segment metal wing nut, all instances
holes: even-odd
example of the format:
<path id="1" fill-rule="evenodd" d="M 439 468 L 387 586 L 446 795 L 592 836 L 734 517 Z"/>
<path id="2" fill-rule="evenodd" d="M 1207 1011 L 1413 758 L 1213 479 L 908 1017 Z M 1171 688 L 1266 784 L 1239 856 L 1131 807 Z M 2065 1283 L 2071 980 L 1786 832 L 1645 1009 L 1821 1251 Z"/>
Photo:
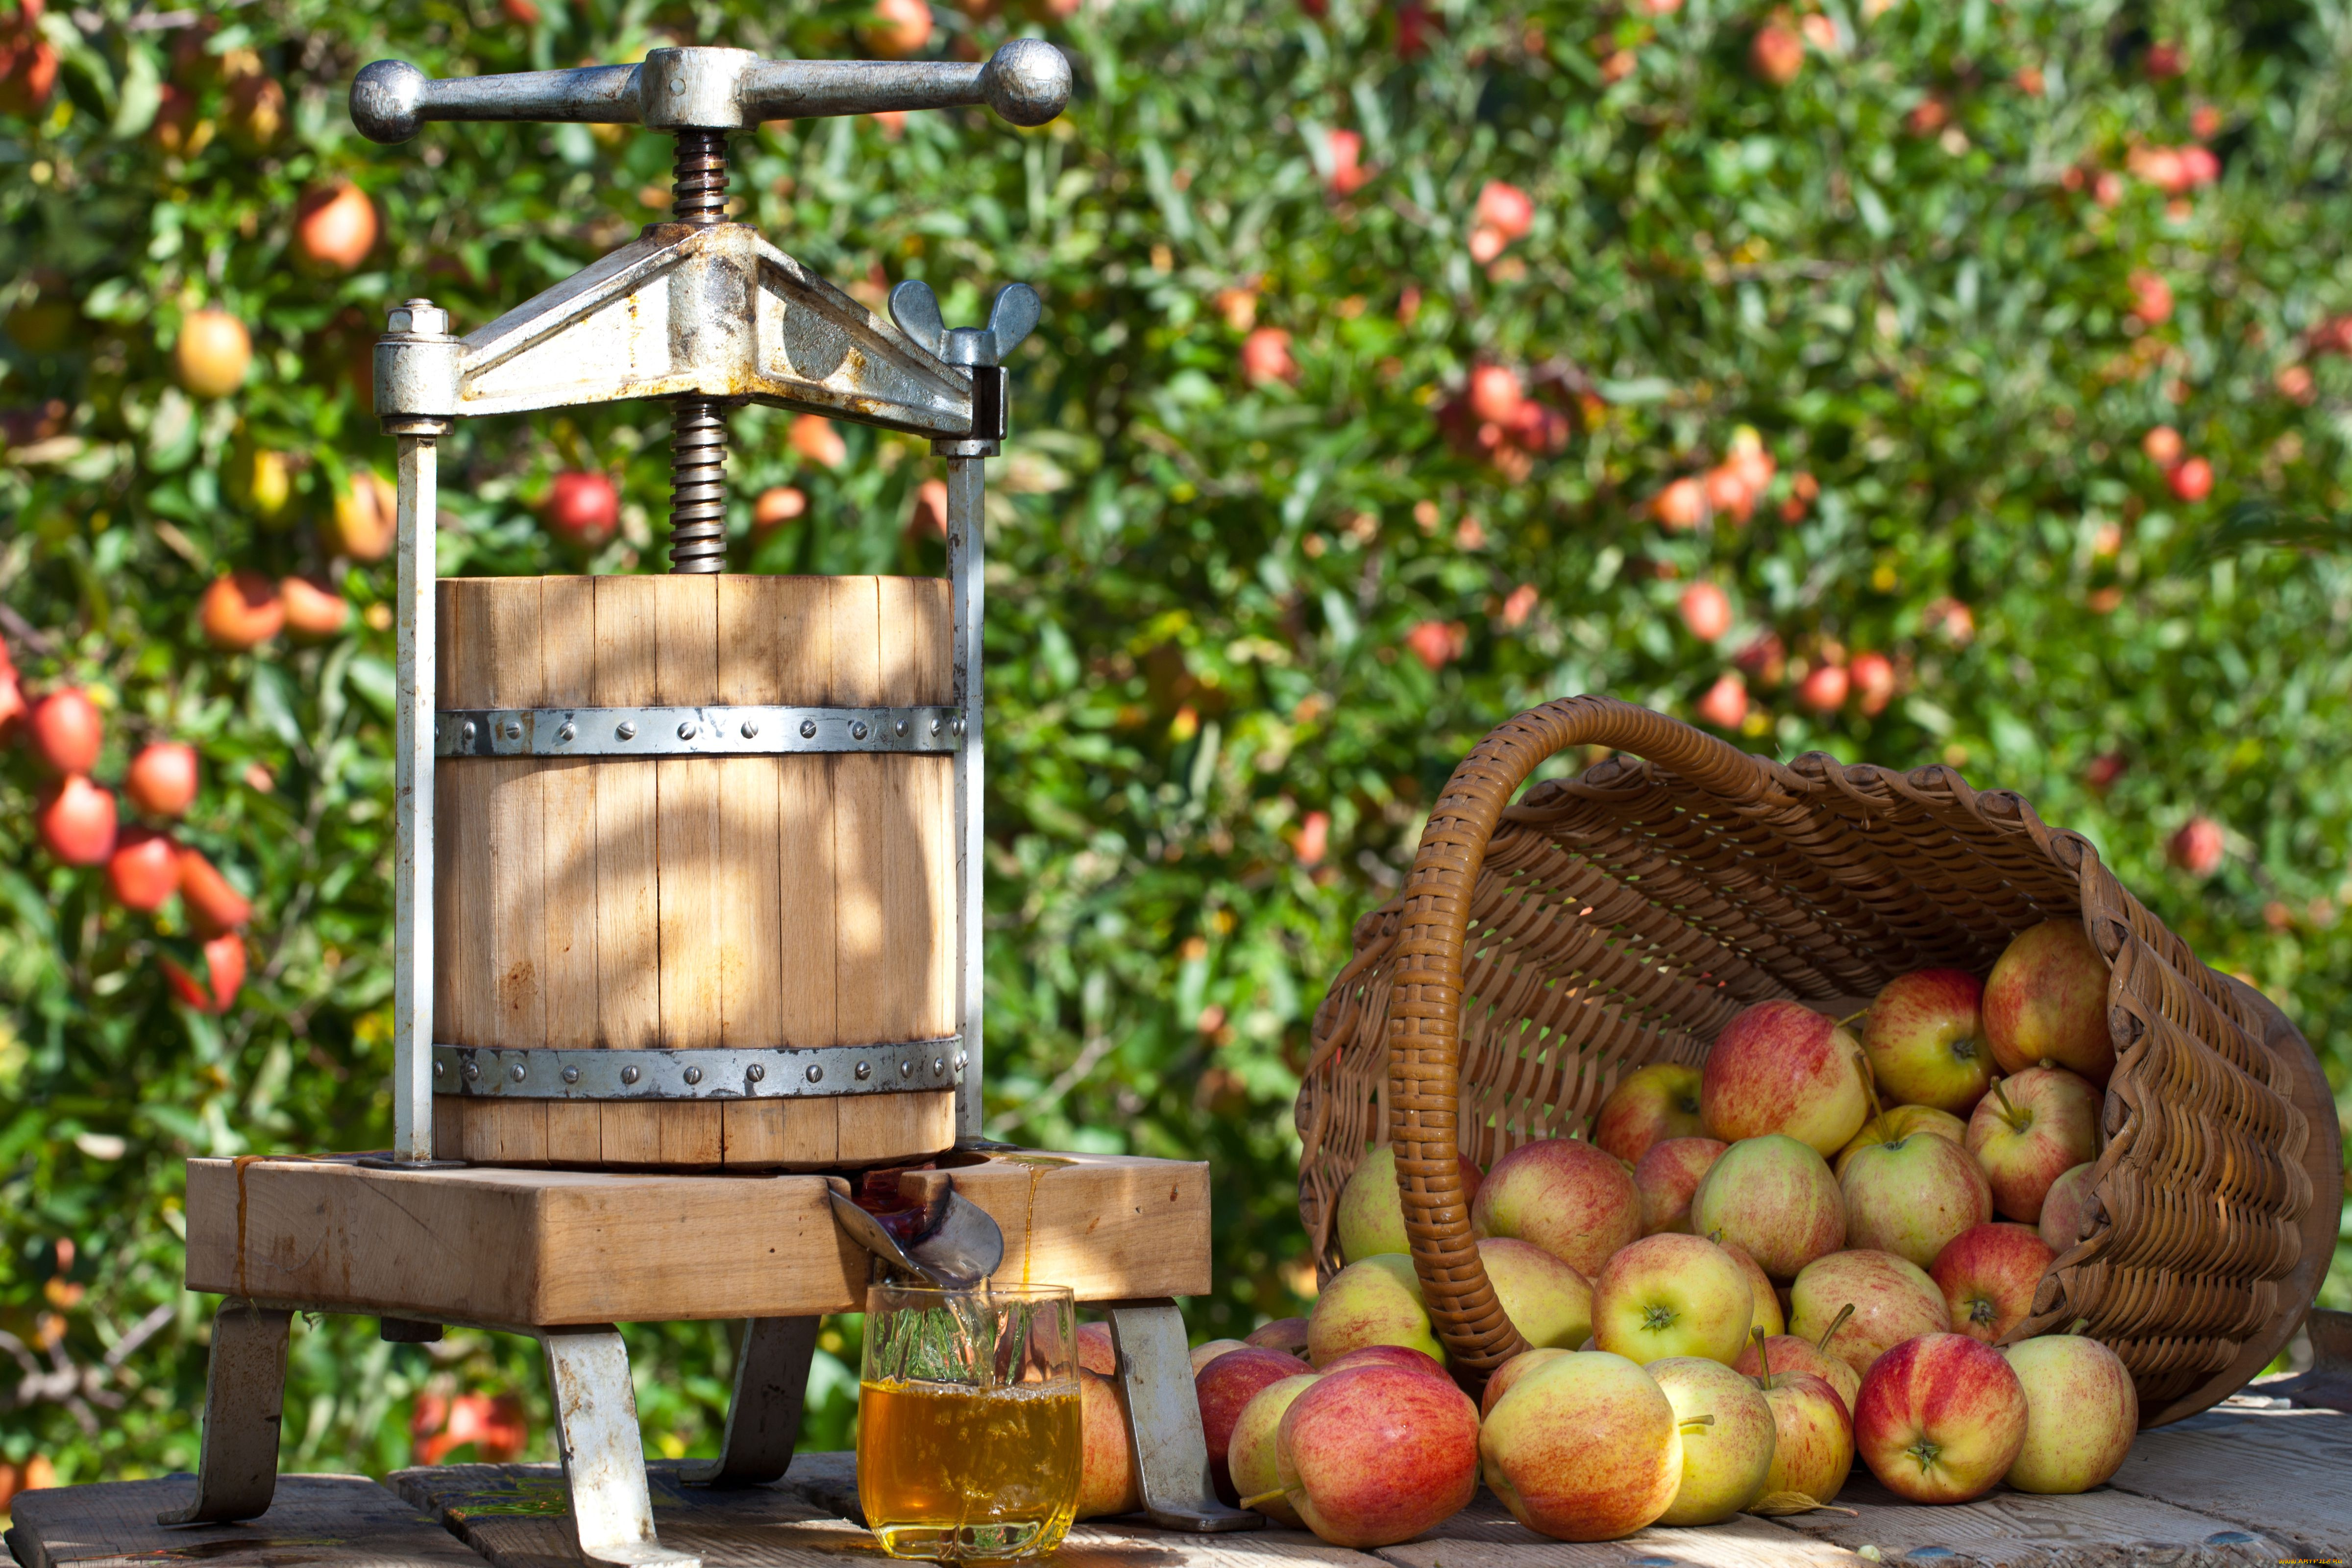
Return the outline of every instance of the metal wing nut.
<path id="1" fill-rule="evenodd" d="M 1004 286 L 993 300 L 987 328 L 950 330 L 944 326 L 936 294 L 927 283 L 912 279 L 897 284 L 887 300 L 892 319 L 903 332 L 930 353 L 953 364 L 999 365 L 1031 334 L 1042 317 L 1042 301 L 1033 287 L 1020 281 Z"/>

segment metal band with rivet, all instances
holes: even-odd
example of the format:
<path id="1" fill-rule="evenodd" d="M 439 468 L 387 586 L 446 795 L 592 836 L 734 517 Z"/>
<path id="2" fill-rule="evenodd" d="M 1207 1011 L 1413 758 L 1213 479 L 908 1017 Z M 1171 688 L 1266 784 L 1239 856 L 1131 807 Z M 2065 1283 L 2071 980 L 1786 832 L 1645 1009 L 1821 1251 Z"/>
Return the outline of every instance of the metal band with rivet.
<path id="1" fill-rule="evenodd" d="M 959 710 L 946 706 L 861 709 L 785 706 L 649 707 L 442 710 L 435 714 L 436 757 L 611 756 L 751 755 L 866 752 L 949 753 L 961 750 L 967 725 Z"/>
<path id="2" fill-rule="evenodd" d="M 931 1039 L 859 1046 L 680 1049 L 432 1047 L 436 1093 L 464 1096 L 555 1100 L 684 1100 L 835 1096 L 937 1089 L 961 1083 L 967 1058 L 960 1035 Z M 875 1073 L 877 1060 L 897 1064 L 898 1073 Z"/>

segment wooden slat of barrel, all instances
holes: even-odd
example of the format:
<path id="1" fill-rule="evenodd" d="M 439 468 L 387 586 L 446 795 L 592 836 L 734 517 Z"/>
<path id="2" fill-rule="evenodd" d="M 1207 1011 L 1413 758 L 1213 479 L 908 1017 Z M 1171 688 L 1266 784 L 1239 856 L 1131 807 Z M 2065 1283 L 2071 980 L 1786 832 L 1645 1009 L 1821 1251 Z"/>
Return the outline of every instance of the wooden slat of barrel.
<path id="1" fill-rule="evenodd" d="M 436 1037 L 457 1044 L 707 1047 L 889 1041 L 943 1035 L 955 1028 L 952 764 L 948 757 L 849 755 L 773 758 L 677 758 L 658 762 L 468 759 L 436 772 L 443 821 L 436 905 L 444 926 Z M 633 577 L 448 580 L 440 592 L 443 707 L 721 703 L 934 704 L 952 699 L 947 584 L 928 578 Z M 954 1139 L 952 1093 L 929 1091 L 812 1100 L 570 1102 L 440 1099 L 436 1139 L 446 1153 L 484 1163 L 808 1168 L 899 1158 L 945 1147 Z"/>

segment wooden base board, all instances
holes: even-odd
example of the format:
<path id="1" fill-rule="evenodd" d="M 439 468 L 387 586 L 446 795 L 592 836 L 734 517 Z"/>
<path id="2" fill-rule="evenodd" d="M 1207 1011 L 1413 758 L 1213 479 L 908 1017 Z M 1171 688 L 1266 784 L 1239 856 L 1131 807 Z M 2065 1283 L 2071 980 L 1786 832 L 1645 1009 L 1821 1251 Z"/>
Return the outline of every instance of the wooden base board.
<path id="1" fill-rule="evenodd" d="M 165 1527 L 155 1523 L 159 1511 L 184 1507 L 194 1498 L 195 1479 L 184 1474 L 150 1479 L 47 1489 L 16 1495 L 7 1542 L 21 1568 L 152 1568 L 170 1563 L 207 1563 L 217 1568 L 484 1568 L 484 1562 L 433 1519 L 364 1477 L 342 1475 L 280 1476 L 271 1508 L 261 1519 L 241 1522 Z"/>
<path id="2" fill-rule="evenodd" d="M 868 1257 L 835 1227 L 822 1175 L 693 1175 L 486 1167 L 407 1172 L 359 1165 L 349 1157 L 195 1159 L 188 1162 L 186 1284 L 192 1289 L 333 1310 L 515 1327 L 823 1314 L 863 1310 Z M 977 1156 L 952 1170 L 957 1190 L 989 1212 L 1005 1233 L 1001 1284 L 1068 1284 L 1084 1301 L 1204 1294 L 1211 1285 L 1207 1165 L 1128 1157 L 1016 1153 Z"/>

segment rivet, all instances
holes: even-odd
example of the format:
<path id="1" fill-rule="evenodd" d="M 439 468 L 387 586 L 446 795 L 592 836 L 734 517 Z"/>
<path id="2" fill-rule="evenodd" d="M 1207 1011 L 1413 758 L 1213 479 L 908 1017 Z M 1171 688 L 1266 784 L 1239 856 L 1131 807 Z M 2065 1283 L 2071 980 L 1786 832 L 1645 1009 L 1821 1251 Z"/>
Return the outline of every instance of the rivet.
<path id="1" fill-rule="evenodd" d="M 931 1070 L 934 1076 L 942 1075 L 946 1070 L 946 1063 L 944 1058 L 935 1058 L 931 1065 Z"/>
<path id="2" fill-rule="evenodd" d="M 930 720 L 929 731 L 929 734 L 935 737 L 942 731 L 943 722 L 940 718 L 935 716 Z"/>
<path id="3" fill-rule="evenodd" d="M 763 1065 L 754 1062 L 747 1068 L 747 1077 L 750 1081 L 755 1083 L 762 1081 L 765 1076 L 765 1069 Z"/>
<path id="4" fill-rule="evenodd" d="M 478 1080 L 480 1075 L 480 1070 L 478 1065 L 471 1061 L 467 1061 L 461 1069 L 462 1075 L 468 1082 Z"/>
<path id="5" fill-rule="evenodd" d="M 526 1068 L 522 1063 L 518 1062 L 511 1065 L 509 1068 L 509 1077 L 513 1082 L 520 1083 L 524 1080 L 526 1074 Z"/>
<path id="6" fill-rule="evenodd" d="M 804 719 L 800 725 L 800 733 L 803 739 L 811 739 L 814 737 L 817 728 L 816 722 L 812 719 Z"/>
<path id="7" fill-rule="evenodd" d="M 754 738 L 759 734 L 760 726 L 756 721 L 745 720 L 740 726 L 740 735 L 747 740 Z"/>
<path id="8" fill-rule="evenodd" d="M 872 1072 L 872 1065 L 868 1062 L 861 1061 L 856 1064 L 855 1070 L 855 1076 L 860 1082 L 870 1079 Z"/>
<path id="9" fill-rule="evenodd" d="M 625 742 L 633 740 L 636 732 L 636 726 L 634 721 L 625 721 L 618 725 L 615 731 L 617 738 Z"/>
<path id="10" fill-rule="evenodd" d="M 960 738 L 964 735 L 966 728 L 966 721 L 960 715 L 951 719 L 950 724 L 950 731 L 953 735 Z"/>
<path id="11" fill-rule="evenodd" d="M 899 1067 L 902 1078 L 910 1078 L 914 1069 L 914 1063 L 910 1060 L 902 1060 Z"/>
<path id="12" fill-rule="evenodd" d="M 805 1070 L 805 1079 L 813 1085 L 822 1081 L 824 1075 L 822 1066 L 815 1064 L 810 1064 Z"/>
<path id="13" fill-rule="evenodd" d="M 954 1058 L 954 1068 L 959 1072 L 965 1070 L 968 1063 L 968 1058 L 966 1054 L 961 1052 Z"/>
<path id="14" fill-rule="evenodd" d="M 698 1085 L 702 1079 L 702 1071 L 698 1067 L 689 1066 L 683 1070 L 683 1080 L 689 1086 Z"/>
<path id="15" fill-rule="evenodd" d="M 520 740 L 522 734 L 522 724 L 518 721 L 509 721 L 505 727 L 505 732 L 506 738 L 511 741 Z"/>
<path id="16" fill-rule="evenodd" d="M 562 1080 L 567 1084 L 576 1084 L 580 1077 L 580 1068 L 575 1066 L 566 1066 L 562 1070 Z"/>
<path id="17" fill-rule="evenodd" d="M 697 724 L 691 721 L 679 722 L 677 731 L 677 738 L 682 741 L 691 740 L 697 732 Z"/>
<path id="18" fill-rule="evenodd" d="M 909 733 L 909 721 L 903 718 L 899 718 L 894 725 L 896 734 L 902 739 Z"/>
<path id="19" fill-rule="evenodd" d="M 436 1079 L 446 1077 L 446 1064 L 437 1060 L 434 1064 L 434 1074 Z"/>
<path id="20" fill-rule="evenodd" d="M 850 728 L 853 738 L 861 742 L 866 740 L 869 733 L 869 727 L 864 720 L 852 721 Z"/>
<path id="21" fill-rule="evenodd" d="M 577 731 L 574 723 L 568 721 L 560 727 L 557 735 L 559 742 L 569 742 L 576 737 Z"/>
<path id="22" fill-rule="evenodd" d="M 639 1080 L 640 1072 L 637 1067 L 632 1065 L 624 1067 L 620 1074 L 621 1081 L 625 1085 L 633 1085 Z"/>
<path id="23" fill-rule="evenodd" d="M 478 728 L 473 721 L 468 721 L 463 723 L 460 732 L 462 742 L 469 746 L 475 740 Z"/>

